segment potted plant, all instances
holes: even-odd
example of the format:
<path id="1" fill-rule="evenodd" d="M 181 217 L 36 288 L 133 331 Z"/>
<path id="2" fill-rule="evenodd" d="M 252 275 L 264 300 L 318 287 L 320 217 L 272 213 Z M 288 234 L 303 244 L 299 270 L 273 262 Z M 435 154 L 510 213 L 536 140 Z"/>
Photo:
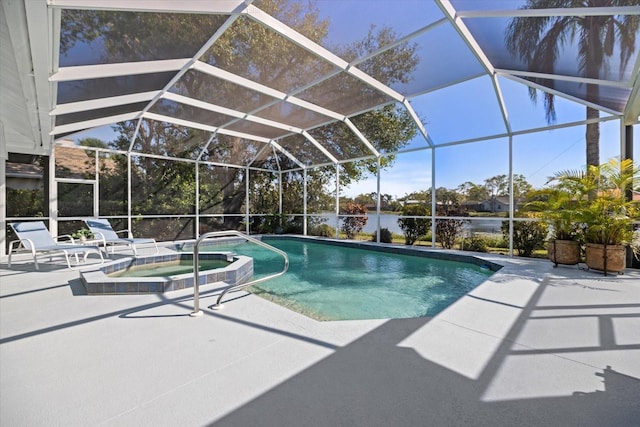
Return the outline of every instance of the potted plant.
<path id="1" fill-rule="evenodd" d="M 621 161 L 613 159 L 597 167 L 591 165 L 585 178 L 590 185 L 590 198 L 582 210 L 582 218 L 586 225 L 585 236 L 585 260 L 588 267 L 594 269 L 603 271 L 605 275 L 609 272 L 622 272 L 626 266 L 626 249 L 629 245 L 636 256 L 640 253 L 640 248 L 636 239 L 634 242 L 633 221 L 638 218 L 638 206 L 637 201 L 627 200 L 626 191 L 632 189 L 634 180 L 640 179 L 640 173 L 638 168 L 629 158 Z"/>
<path id="2" fill-rule="evenodd" d="M 587 190 L 578 178 L 581 174 L 575 171 L 565 171 L 558 173 L 549 179 L 548 184 L 553 182 L 553 186 L 535 191 L 530 196 L 533 200 L 527 203 L 523 208 L 536 212 L 536 216 L 541 219 L 550 226 L 550 232 L 547 241 L 547 255 L 556 268 L 558 264 L 569 265 L 577 265 L 580 261 L 580 242 L 582 238 L 581 208 L 585 202 Z"/>
<path id="3" fill-rule="evenodd" d="M 71 234 L 71 237 L 75 239 L 79 239 L 81 243 L 85 243 L 88 239 L 92 239 L 93 238 L 93 234 L 89 229 L 83 228 Z"/>

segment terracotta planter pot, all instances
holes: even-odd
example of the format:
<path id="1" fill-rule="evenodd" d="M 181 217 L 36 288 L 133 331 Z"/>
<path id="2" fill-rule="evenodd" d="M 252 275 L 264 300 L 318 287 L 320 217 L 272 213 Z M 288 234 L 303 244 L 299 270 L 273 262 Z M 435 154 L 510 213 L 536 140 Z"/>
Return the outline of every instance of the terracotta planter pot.
<path id="1" fill-rule="evenodd" d="M 569 240 L 553 240 L 548 243 L 548 258 L 557 266 L 558 264 L 573 265 L 580 263 L 580 247 L 578 242 Z"/>
<path id="2" fill-rule="evenodd" d="M 605 270 L 605 245 L 591 243 L 587 243 L 585 253 L 586 263 L 589 268 L 607 272 L 622 272 L 626 266 L 626 246 L 622 245 L 606 245 L 606 271 Z"/>

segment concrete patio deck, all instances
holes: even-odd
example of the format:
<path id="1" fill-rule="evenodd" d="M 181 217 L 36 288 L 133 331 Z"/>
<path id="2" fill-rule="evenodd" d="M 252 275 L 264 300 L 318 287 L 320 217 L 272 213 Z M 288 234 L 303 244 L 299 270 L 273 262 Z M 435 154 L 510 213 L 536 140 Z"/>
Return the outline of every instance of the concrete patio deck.
<path id="1" fill-rule="evenodd" d="M 158 295 L 86 296 L 78 272 L 43 262 L 40 272 L 24 259 L 7 268 L 6 261 L 0 267 L 0 426 L 200 426 L 544 426 L 637 426 L 640 414 L 640 270 L 627 270 L 623 276 L 604 276 L 572 267 L 553 268 L 547 261 L 491 256 L 482 256 L 506 267 L 434 318 L 360 321 L 318 322 L 250 294 L 234 293 L 222 311 L 209 310 L 219 290 L 214 284 L 201 287 L 202 317 L 192 318 L 193 295 L 191 290 Z"/>

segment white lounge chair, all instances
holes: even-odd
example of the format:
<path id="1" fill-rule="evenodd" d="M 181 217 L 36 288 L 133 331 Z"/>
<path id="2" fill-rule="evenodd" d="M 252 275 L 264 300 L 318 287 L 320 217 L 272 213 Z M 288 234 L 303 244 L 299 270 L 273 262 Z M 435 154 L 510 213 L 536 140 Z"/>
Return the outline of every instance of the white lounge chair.
<path id="1" fill-rule="evenodd" d="M 155 239 L 149 238 L 133 238 L 129 230 L 124 230 L 114 231 L 108 220 L 104 219 L 91 219 L 84 221 L 95 236 L 95 240 L 99 241 L 106 249 L 110 244 L 114 253 L 115 245 L 125 245 L 132 249 L 134 255 L 137 255 L 136 245 L 147 244 L 153 244 L 155 247 L 155 252 L 158 253 L 158 247 Z M 117 234 L 127 232 L 127 237 L 121 237 Z"/>
<path id="2" fill-rule="evenodd" d="M 9 249 L 8 266 L 10 267 L 13 253 L 18 251 L 21 245 L 25 249 L 31 252 L 36 270 L 39 268 L 37 259 L 38 255 L 48 255 L 51 259 L 55 253 L 60 253 L 64 254 L 68 267 L 73 269 L 68 255 L 74 255 L 77 264 L 79 264 L 78 254 L 82 254 L 85 262 L 90 253 L 96 253 L 100 258 L 101 264 L 105 262 L 101 251 L 97 246 L 79 245 L 74 244 L 74 240 L 69 236 L 60 236 L 54 239 L 42 220 L 34 222 L 18 222 L 9 224 L 14 231 L 18 239 L 10 242 Z M 55 240 L 64 237 L 68 237 L 72 243 L 59 243 Z"/>

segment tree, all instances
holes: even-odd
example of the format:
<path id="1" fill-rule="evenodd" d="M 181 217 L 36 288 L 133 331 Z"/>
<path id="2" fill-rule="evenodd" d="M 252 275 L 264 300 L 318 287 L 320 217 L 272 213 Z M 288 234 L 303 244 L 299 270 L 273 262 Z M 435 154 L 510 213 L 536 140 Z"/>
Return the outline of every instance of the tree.
<path id="1" fill-rule="evenodd" d="M 418 204 L 411 204 L 403 206 L 402 213 L 403 218 L 398 218 L 398 226 L 402 229 L 405 236 L 405 245 L 412 245 L 421 237 L 427 234 L 428 231 L 431 224 L 431 220 L 427 218 L 413 218 L 416 217 L 423 217 L 429 214 L 425 206 Z"/>
<path id="2" fill-rule="evenodd" d="M 377 196 L 375 192 L 371 192 L 373 193 L 364 193 L 359 195 L 354 199 L 355 203 L 367 206 L 375 206 L 377 203 Z"/>
<path id="3" fill-rule="evenodd" d="M 90 147 L 104 148 L 108 148 L 108 144 L 105 142 L 97 138 L 93 138 L 89 137 L 87 138 L 83 138 L 78 141 L 81 146 Z"/>
<path id="4" fill-rule="evenodd" d="M 524 175 L 518 174 L 513 174 L 513 192 L 515 200 L 520 200 L 526 198 L 527 194 L 533 190 L 533 186 L 527 181 Z"/>
<path id="5" fill-rule="evenodd" d="M 501 174 L 503 175 L 497 175 L 490 178 L 485 179 L 485 183 L 484 185 L 491 199 L 499 196 L 508 195 L 509 183 L 507 175 Z"/>
<path id="6" fill-rule="evenodd" d="M 458 192 L 462 194 L 466 200 L 480 202 L 485 200 L 489 198 L 488 192 L 485 186 L 477 184 L 468 181 L 458 186 Z"/>
<path id="7" fill-rule="evenodd" d="M 635 51 L 635 39 L 640 21 L 637 15 L 615 16 L 609 14 L 599 16 L 559 16 L 537 17 L 517 17 L 512 19 L 506 31 L 505 37 L 508 50 L 527 64 L 530 71 L 554 74 L 556 63 L 565 49 L 577 38 L 577 58 L 580 71 L 584 73 L 584 77 L 595 79 L 605 77 L 608 73 L 608 62 L 615 52 L 620 54 L 620 74 L 622 74 Z M 590 6 L 637 6 L 638 0 L 609 0 L 605 2 L 598 0 L 528 0 L 522 9 L 568 8 Z M 586 155 L 587 165 L 599 165 L 599 122 L 586 125 Z M 547 121 L 552 124 L 556 118 L 553 93 L 544 92 L 544 104 Z M 597 103 L 599 99 L 599 87 L 595 84 L 586 84 L 586 99 Z M 586 119 L 599 118 L 599 111 L 586 106 Z M 553 89 L 555 83 L 549 79 L 537 78 L 533 80 Z M 535 102 L 537 98 L 537 90 L 529 87 L 530 98 Z"/>
<path id="8" fill-rule="evenodd" d="M 366 215 L 367 211 L 366 207 L 363 206 L 356 203 L 349 203 L 341 209 L 341 215 L 349 215 L 342 219 L 342 225 L 341 227 L 342 231 L 346 233 L 348 239 L 352 239 L 361 231 L 367 223 L 368 219 Z"/>
<path id="9" fill-rule="evenodd" d="M 413 192 L 405 195 L 401 200 L 402 202 L 406 203 L 411 201 L 415 201 L 427 205 L 431 206 L 431 194 L 430 190 L 423 190 L 421 191 Z"/>
<path id="10" fill-rule="evenodd" d="M 443 215 L 449 215 L 451 212 L 456 210 L 459 204 L 460 195 L 454 190 L 450 190 L 444 187 L 440 187 L 436 189 L 436 202 L 440 205 L 440 209 Z"/>

